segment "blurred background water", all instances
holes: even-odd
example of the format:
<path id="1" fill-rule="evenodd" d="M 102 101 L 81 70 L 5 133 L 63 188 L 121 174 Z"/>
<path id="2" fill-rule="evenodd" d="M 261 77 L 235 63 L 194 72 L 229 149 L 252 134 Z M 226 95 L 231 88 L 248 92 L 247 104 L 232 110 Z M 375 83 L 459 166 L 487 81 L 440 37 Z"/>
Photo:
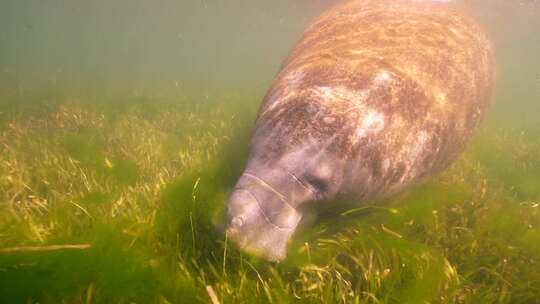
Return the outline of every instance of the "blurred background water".
<path id="1" fill-rule="evenodd" d="M 136 95 L 175 97 L 190 92 L 216 98 L 224 91 L 237 91 L 263 94 L 292 45 L 300 36 L 306 24 L 326 7 L 338 1 L 321 0 L 275 1 L 236 1 L 214 0 L 180 1 L 93 1 L 37 0 L 21 1 L 7 0 L 2 2 L 0 13 L 0 94 L 12 97 L 38 94 L 75 96 L 79 93 L 103 96 Z M 462 1 L 462 5 L 482 24 L 496 45 L 498 64 L 498 90 L 493 111 L 501 114 L 500 119 L 534 123 L 535 113 L 539 113 L 540 79 L 540 3 L 532 0 L 507 1 L 493 0 L 489 1 Z"/>
<path id="2" fill-rule="evenodd" d="M 179 94 L 187 88 L 195 87 L 210 94 L 219 88 L 249 90 L 264 90 L 293 42 L 298 38 L 305 24 L 326 5 L 323 1 L 278 1 L 272 2 L 234 1 L 125 1 L 52 1 L 9 1 L 3 3 L 1 13 L 2 77 L 5 90 L 11 91 L 15 88 L 24 93 L 68 86 L 105 94 Z"/>

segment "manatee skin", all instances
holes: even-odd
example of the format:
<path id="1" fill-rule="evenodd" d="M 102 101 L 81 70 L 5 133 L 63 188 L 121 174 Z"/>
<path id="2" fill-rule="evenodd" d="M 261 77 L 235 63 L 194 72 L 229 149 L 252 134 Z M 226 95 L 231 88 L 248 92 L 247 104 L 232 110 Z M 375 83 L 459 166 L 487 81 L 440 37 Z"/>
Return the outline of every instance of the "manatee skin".
<path id="1" fill-rule="evenodd" d="M 285 258 L 287 244 L 302 217 L 299 207 L 307 203 L 327 202 L 336 196 L 347 195 L 361 201 L 373 201 L 394 194 L 447 168 L 464 148 L 481 119 L 493 90 L 495 77 L 493 47 L 476 23 L 448 4 L 430 1 L 354 1 L 339 5 L 324 13 L 307 29 L 282 66 L 259 111 L 251 144 L 251 152 L 245 169 L 230 197 L 228 207 L 229 224 L 227 233 L 241 248 L 275 262 Z"/>

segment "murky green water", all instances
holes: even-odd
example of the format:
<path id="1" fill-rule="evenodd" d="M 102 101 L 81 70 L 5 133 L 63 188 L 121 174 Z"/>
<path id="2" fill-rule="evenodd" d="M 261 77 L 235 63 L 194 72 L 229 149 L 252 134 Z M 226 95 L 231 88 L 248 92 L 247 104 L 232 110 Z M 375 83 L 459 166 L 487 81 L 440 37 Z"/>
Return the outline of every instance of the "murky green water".
<path id="1" fill-rule="evenodd" d="M 309 21 L 334 1 L 151 1 L 7 1 L 0 3 L 0 219 L 0 303 L 211 303 L 212 292 L 220 303 L 540 303 L 540 23 L 539 1 L 484 1 L 464 6 L 483 24 L 496 46 L 498 65 L 497 91 L 490 112 L 465 154 L 447 172 L 375 207 L 360 207 L 350 212 L 333 211 L 326 214 L 309 214 L 290 247 L 289 259 L 277 265 L 242 254 L 223 237 L 221 220 L 226 198 L 246 160 L 249 136 L 259 103 L 287 52 Z"/>

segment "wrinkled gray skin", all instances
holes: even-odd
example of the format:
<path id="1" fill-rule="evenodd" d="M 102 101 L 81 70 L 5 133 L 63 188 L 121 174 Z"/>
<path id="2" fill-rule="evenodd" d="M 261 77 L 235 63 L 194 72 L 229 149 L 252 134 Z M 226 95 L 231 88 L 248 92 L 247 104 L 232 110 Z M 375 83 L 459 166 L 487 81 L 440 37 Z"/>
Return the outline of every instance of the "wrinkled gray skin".
<path id="1" fill-rule="evenodd" d="M 245 250 L 273 261 L 285 259 L 287 244 L 302 217 L 300 209 L 303 204 L 329 201 L 339 195 L 353 196 L 360 201 L 371 201 L 394 194 L 443 170 L 458 156 L 476 128 L 488 103 L 494 83 L 494 60 L 491 45 L 474 22 L 443 5 L 417 1 L 350 1 L 325 13 L 309 27 L 286 61 L 268 93 L 259 112 L 251 146 L 251 153 L 246 167 L 230 197 L 228 207 L 228 236 Z"/>
<path id="2" fill-rule="evenodd" d="M 228 213 L 231 221 L 229 227 L 228 232 L 232 239 L 236 240 L 244 250 L 272 261 L 278 261 L 284 259 L 286 255 L 286 245 L 303 216 L 297 209 L 301 204 L 332 197 L 344 187 L 347 174 L 346 163 L 338 160 L 329 153 L 322 152 L 324 143 L 308 143 L 306 148 L 286 153 L 282 158 L 274 162 L 262 162 L 259 155 L 253 154 L 243 174 L 239 180 L 229 200 Z M 254 136 L 254 144 L 256 147 L 260 137 Z M 262 147 L 272 143 L 261 143 Z"/>

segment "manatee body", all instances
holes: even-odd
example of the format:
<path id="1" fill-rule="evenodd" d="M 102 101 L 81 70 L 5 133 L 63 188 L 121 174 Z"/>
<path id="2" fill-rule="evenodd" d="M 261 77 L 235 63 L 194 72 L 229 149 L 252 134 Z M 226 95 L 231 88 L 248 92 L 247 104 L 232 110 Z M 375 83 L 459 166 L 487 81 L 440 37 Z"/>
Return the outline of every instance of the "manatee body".
<path id="1" fill-rule="evenodd" d="M 252 139 L 250 156 L 245 169 L 230 197 L 228 207 L 229 225 L 226 233 L 244 249 L 270 260 L 282 260 L 286 255 L 286 245 L 302 217 L 300 206 L 307 203 L 325 202 L 342 195 L 354 197 L 359 201 L 373 201 L 396 193 L 445 169 L 460 153 L 476 128 L 489 101 L 494 84 L 494 58 L 491 44 L 476 24 L 447 4 L 431 1 L 396 1 L 355 1 L 342 4 L 327 11 L 309 27 L 284 63 L 260 109 Z"/>

